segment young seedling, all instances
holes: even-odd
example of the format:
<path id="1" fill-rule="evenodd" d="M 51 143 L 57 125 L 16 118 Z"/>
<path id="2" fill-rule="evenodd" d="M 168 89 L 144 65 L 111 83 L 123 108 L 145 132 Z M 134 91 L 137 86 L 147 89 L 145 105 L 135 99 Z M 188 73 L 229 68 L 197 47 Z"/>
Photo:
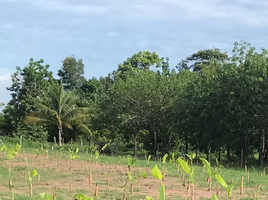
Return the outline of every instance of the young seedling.
<path id="1" fill-rule="evenodd" d="M 70 165 L 70 172 L 72 169 L 72 160 L 76 159 L 77 157 L 78 159 L 78 155 L 77 155 L 79 151 L 79 150 L 77 147 L 74 154 L 73 150 L 69 149 L 68 148 L 69 153 Z"/>
<path id="2" fill-rule="evenodd" d="M 232 182 L 231 185 L 227 185 L 227 184 L 222 177 L 218 174 L 216 174 L 215 177 L 218 182 L 224 187 L 227 192 L 228 198 L 228 200 L 231 200 L 231 197 L 232 191 L 235 185 L 235 182 Z"/>
<path id="3" fill-rule="evenodd" d="M 187 154 L 185 155 L 190 159 L 191 165 L 192 166 L 193 165 L 193 161 L 196 157 L 196 153 L 192 153 L 191 155 Z"/>
<path id="4" fill-rule="evenodd" d="M 175 156 L 174 151 L 171 155 L 170 162 L 169 160 L 170 164 L 173 162 L 175 162 Z"/>
<path id="5" fill-rule="evenodd" d="M 74 200 L 94 200 L 94 197 L 87 197 L 87 196 L 83 194 L 77 193 L 78 194 L 74 194 L 73 197 Z"/>
<path id="6" fill-rule="evenodd" d="M 145 171 L 143 172 L 140 171 L 140 172 L 137 176 L 133 178 L 133 177 L 130 171 L 128 171 L 128 177 L 131 184 L 131 194 L 133 194 L 133 188 L 134 180 L 141 178 L 146 178 L 147 176 L 147 175 Z"/>
<path id="7" fill-rule="evenodd" d="M 191 169 L 188 165 L 188 163 L 182 158 L 178 158 L 177 160 L 178 164 L 182 167 L 183 171 L 189 175 L 189 182 L 190 182 L 192 187 L 191 194 L 191 199 L 193 200 L 194 198 L 194 170 L 192 166 Z"/>
<path id="8" fill-rule="evenodd" d="M 96 150 L 95 153 L 95 162 L 96 166 L 98 162 L 98 158 L 100 154 L 100 152 L 105 150 L 105 149 L 108 145 L 109 144 L 105 144 L 101 149 L 100 151 Z"/>
<path id="9" fill-rule="evenodd" d="M 29 184 L 30 196 L 33 196 L 33 192 L 32 181 L 33 177 L 37 176 L 38 174 L 36 170 L 34 169 L 33 168 L 32 175 L 30 172 L 27 158 L 25 156 L 26 167 L 27 165 L 28 176 Z"/>
<path id="10" fill-rule="evenodd" d="M 151 160 L 151 155 L 149 155 L 147 159 L 147 163 L 149 166 L 150 158 Z"/>
<path id="11" fill-rule="evenodd" d="M 218 200 L 218 197 L 214 194 L 213 193 L 212 200 Z"/>
<path id="12" fill-rule="evenodd" d="M 152 175 L 156 178 L 160 180 L 161 183 L 159 187 L 158 186 L 159 200 L 165 200 L 165 190 L 163 182 L 162 183 L 163 176 L 160 170 L 158 168 L 156 164 L 153 169 L 151 171 Z M 146 200 L 155 200 L 151 197 L 145 196 Z"/>
<path id="13" fill-rule="evenodd" d="M 129 172 L 131 172 L 131 167 L 135 164 L 136 160 L 137 159 L 133 158 L 129 155 L 127 155 L 128 169 Z"/>
<path id="14" fill-rule="evenodd" d="M 7 150 L 8 150 L 6 146 L 6 145 L 3 144 L 0 150 L 2 152 L 4 152 L 5 156 L 6 158 L 7 156 Z"/>
<path id="15" fill-rule="evenodd" d="M 209 188 L 208 191 L 211 191 L 212 180 L 212 176 L 216 174 L 216 169 L 213 173 L 212 171 L 210 163 L 204 158 L 200 158 L 200 159 L 202 162 L 204 166 L 207 170 L 207 172 L 209 176 L 208 180 L 209 184 Z"/>
<path id="16" fill-rule="evenodd" d="M 41 193 L 37 196 L 39 196 L 39 200 L 55 200 L 57 199 L 53 199 L 55 198 L 51 195 L 47 193 Z"/>

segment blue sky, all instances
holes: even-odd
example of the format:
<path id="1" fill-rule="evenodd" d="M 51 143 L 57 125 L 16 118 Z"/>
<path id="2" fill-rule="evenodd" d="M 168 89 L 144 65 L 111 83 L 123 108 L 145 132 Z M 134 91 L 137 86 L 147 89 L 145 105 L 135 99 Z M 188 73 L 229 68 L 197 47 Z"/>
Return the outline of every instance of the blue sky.
<path id="1" fill-rule="evenodd" d="M 268 47 L 268 0 L 193 0 L 189 1 L 181 0 L 0 0 L 0 101 L 7 103 L 10 99 L 10 95 L 5 88 L 11 85 L 10 76 L 15 70 L 16 66 L 26 66 L 31 56 L 36 60 L 43 58 L 55 75 L 61 67 L 61 61 L 67 56 L 73 55 L 78 58 L 82 58 L 85 65 L 85 78 L 104 76 L 117 68 L 118 64 L 135 53 L 146 50 L 157 52 L 162 57 L 169 57 L 172 68 L 183 58 L 199 50 L 216 47 L 226 52 L 231 52 L 234 41 L 246 40 L 258 49 L 262 47 Z"/>

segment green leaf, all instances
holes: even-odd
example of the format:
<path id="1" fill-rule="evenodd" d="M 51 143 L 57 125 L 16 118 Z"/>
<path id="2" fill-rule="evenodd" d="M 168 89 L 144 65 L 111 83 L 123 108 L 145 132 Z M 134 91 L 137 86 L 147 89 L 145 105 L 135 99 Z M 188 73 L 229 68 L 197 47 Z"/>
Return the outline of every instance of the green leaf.
<path id="1" fill-rule="evenodd" d="M 159 195 L 159 200 L 165 200 L 165 190 L 163 182 L 159 187 L 158 189 Z"/>
<path id="2" fill-rule="evenodd" d="M 228 188 L 228 185 L 227 184 L 222 177 L 218 174 L 216 174 L 215 177 L 218 182 L 226 189 Z"/>
<path id="3" fill-rule="evenodd" d="M 34 177 L 38 175 L 38 174 L 36 170 L 34 169 L 33 168 L 32 177 Z"/>
<path id="4" fill-rule="evenodd" d="M 3 145 L 0 150 L 2 152 L 3 151 L 7 151 L 7 149 L 6 145 Z"/>
<path id="5" fill-rule="evenodd" d="M 200 158 L 200 159 L 203 163 L 203 164 L 207 169 L 208 174 L 211 176 L 212 172 L 211 171 L 211 167 L 209 162 L 204 158 Z"/>
<path id="6" fill-rule="evenodd" d="M 162 159 L 162 163 L 166 163 L 166 160 L 168 156 L 167 152 L 163 157 Z"/>
<path id="7" fill-rule="evenodd" d="M 155 200 L 151 197 L 145 196 L 146 200 Z"/>
<path id="8" fill-rule="evenodd" d="M 42 200 L 53 200 L 53 196 L 47 193 L 40 193 L 39 195 L 39 199 Z"/>
<path id="9" fill-rule="evenodd" d="M 156 178 L 162 181 L 163 176 L 161 172 L 158 168 L 156 164 L 153 169 L 151 171 L 152 175 Z"/>
<path id="10" fill-rule="evenodd" d="M 104 151 L 108 144 L 105 144 L 101 149 L 101 151 Z"/>
<path id="11" fill-rule="evenodd" d="M 88 200 L 88 198 L 83 194 L 78 193 L 73 195 L 73 199 L 78 200 Z"/>
<path id="12" fill-rule="evenodd" d="M 77 154 L 79 150 L 79 148 L 76 148 L 76 152 L 75 153 Z"/>
<path id="13" fill-rule="evenodd" d="M 218 200 L 217 196 L 214 194 L 213 193 L 212 200 Z"/>
<path id="14" fill-rule="evenodd" d="M 128 177 L 130 182 L 133 183 L 133 178 L 130 172 L 128 170 Z"/>
<path id="15" fill-rule="evenodd" d="M 185 172 L 188 174 L 190 174 L 191 170 L 190 171 L 190 167 L 189 167 L 187 162 L 181 158 L 178 158 L 177 161 Z"/>

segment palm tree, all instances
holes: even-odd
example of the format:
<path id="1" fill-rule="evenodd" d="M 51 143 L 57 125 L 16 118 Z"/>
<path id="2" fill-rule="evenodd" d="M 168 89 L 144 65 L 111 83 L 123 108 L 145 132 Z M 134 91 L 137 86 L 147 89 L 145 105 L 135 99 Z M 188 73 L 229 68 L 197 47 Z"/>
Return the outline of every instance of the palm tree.
<path id="1" fill-rule="evenodd" d="M 54 125 L 58 127 L 59 146 L 62 146 L 62 135 L 63 127 L 65 127 L 72 130 L 74 125 L 80 126 L 84 126 L 83 124 L 88 120 L 89 116 L 89 108 L 81 107 L 77 107 L 76 103 L 79 97 L 72 92 L 68 92 L 64 91 L 63 85 L 58 83 L 51 83 L 47 96 L 48 100 L 48 104 L 37 104 L 37 111 L 32 112 L 31 114 L 24 119 L 24 123 L 28 124 L 32 123 L 45 125 L 49 126 Z"/>

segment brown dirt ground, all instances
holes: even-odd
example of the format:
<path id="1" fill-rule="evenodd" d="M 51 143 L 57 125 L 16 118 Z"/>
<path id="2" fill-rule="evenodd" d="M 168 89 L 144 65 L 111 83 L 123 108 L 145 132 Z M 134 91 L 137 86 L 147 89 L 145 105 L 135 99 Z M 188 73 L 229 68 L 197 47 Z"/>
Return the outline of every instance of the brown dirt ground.
<path id="1" fill-rule="evenodd" d="M 70 161 L 61 159 L 59 162 L 54 156 L 49 156 L 49 164 L 45 164 L 45 157 L 41 154 L 36 160 L 35 155 L 26 154 L 26 155 L 19 154 L 14 162 L 11 163 L 11 168 L 18 166 L 26 166 L 23 160 L 25 155 L 29 161 L 29 167 L 43 170 L 47 173 L 53 174 L 53 178 L 42 181 L 42 173 L 41 176 L 40 185 L 34 184 L 34 190 L 36 191 L 52 193 L 55 187 L 59 190 L 69 191 L 70 187 L 72 192 L 80 190 L 86 190 L 88 196 L 94 196 L 97 182 L 98 184 L 100 197 L 110 192 L 118 198 L 122 199 L 123 197 L 124 189 L 123 188 L 128 178 L 127 173 L 127 167 L 122 165 L 111 165 L 98 163 L 97 165 L 88 161 L 84 161 L 72 160 L 72 170 L 70 170 Z M 134 191 L 132 195 L 139 195 L 141 200 L 145 196 L 150 196 L 158 200 L 158 187 L 161 183 L 150 175 L 149 177 L 134 181 Z M 179 196 L 183 197 L 186 199 L 190 199 L 191 195 L 191 191 L 187 195 L 187 186 L 183 186 L 183 182 L 181 178 L 168 176 L 168 172 L 163 182 L 165 186 L 166 198 L 173 199 Z M 211 198 L 213 193 L 217 191 L 207 191 L 207 188 L 202 188 L 195 184 L 194 195 L 194 199 L 198 200 L 202 198 Z M 14 190 L 15 193 L 27 195 L 29 190 L 25 186 Z M 128 181 L 126 188 L 126 195 L 131 197 L 130 190 L 130 184 Z M 112 170 L 110 173 L 110 187 L 107 186 L 107 175 L 111 168 Z M 9 191 L 8 187 L 0 186 L 0 191 L 5 192 Z M 92 185 L 89 185 L 89 170 L 91 170 L 92 176 Z M 133 166 L 132 171 L 133 175 L 137 174 L 139 169 Z M 141 170 L 149 172 L 150 168 L 140 168 Z M 6 165 L 6 161 L 0 162 L 0 166 Z M 221 196 L 226 196 L 226 192 L 222 191 Z M 25 177 L 22 173 L 20 176 Z M 58 163 L 60 163 L 60 167 L 58 167 Z"/>

